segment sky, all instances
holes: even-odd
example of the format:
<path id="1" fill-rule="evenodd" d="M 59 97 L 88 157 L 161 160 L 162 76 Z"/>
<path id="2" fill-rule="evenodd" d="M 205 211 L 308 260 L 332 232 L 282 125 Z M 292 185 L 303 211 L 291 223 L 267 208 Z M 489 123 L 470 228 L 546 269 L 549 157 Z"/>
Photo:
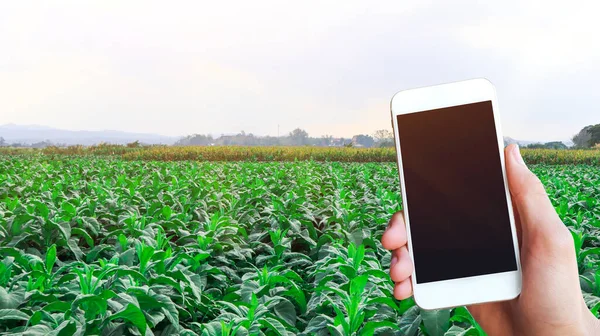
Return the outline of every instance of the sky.
<path id="1" fill-rule="evenodd" d="M 312 136 L 370 134 L 379 129 L 391 129 L 389 103 L 393 94 L 400 90 L 485 76 L 496 85 L 504 135 L 523 140 L 547 141 L 568 139 L 586 125 L 600 123 L 598 79 L 600 72 L 599 5 L 593 2 L 511 1 L 367 1 L 108 1 L 69 1 L 31 2 L 26 0 L 0 3 L 0 123 L 35 124 L 72 130 L 116 130 L 177 136 L 196 133 L 236 133 L 242 131 L 259 135 L 284 134 L 300 126 Z"/>

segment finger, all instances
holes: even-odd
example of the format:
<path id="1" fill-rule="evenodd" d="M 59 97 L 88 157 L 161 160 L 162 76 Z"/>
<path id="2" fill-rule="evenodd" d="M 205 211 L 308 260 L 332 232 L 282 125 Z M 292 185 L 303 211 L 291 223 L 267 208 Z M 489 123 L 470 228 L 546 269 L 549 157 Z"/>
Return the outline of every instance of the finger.
<path id="1" fill-rule="evenodd" d="M 413 264 L 409 254 L 406 246 L 403 246 L 393 252 L 394 257 L 398 261 L 390 267 L 390 276 L 393 281 L 397 283 L 403 281 L 407 279 L 412 275 L 413 271 Z"/>
<path id="2" fill-rule="evenodd" d="M 510 192 L 520 219 L 523 238 L 526 242 L 533 237 L 545 237 L 550 241 L 554 239 L 557 232 L 563 235 L 564 225 L 560 220 L 553 207 L 539 178 L 528 169 L 521 156 L 518 146 L 514 145 L 510 145 L 505 149 L 506 167 L 507 176 Z"/>
<path id="3" fill-rule="evenodd" d="M 381 239 L 382 244 L 385 249 L 390 250 L 395 250 L 407 244 L 407 238 L 405 225 L 403 216 L 402 212 L 396 212 L 392 217 L 385 232 L 384 233 Z"/>
<path id="4" fill-rule="evenodd" d="M 522 234 L 522 227 L 519 213 L 516 205 L 513 198 L 512 203 L 513 212 L 515 223 L 515 225 L 517 233 L 517 237 L 519 245 L 518 244 L 519 248 L 521 248 L 523 243 Z"/>
<path id="5" fill-rule="evenodd" d="M 410 278 L 395 284 L 394 291 L 394 297 L 399 300 L 403 300 L 408 298 L 412 296 L 413 292 L 412 284 Z"/>

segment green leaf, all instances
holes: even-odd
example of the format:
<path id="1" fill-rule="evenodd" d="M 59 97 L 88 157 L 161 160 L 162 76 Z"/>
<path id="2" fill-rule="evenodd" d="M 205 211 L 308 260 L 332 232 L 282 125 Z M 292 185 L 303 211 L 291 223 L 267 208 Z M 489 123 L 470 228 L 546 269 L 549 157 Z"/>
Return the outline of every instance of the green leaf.
<path id="1" fill-rule="evenodd" d="M 147 325 L 144 314 L 139 308 L 132 304 L 127 304 L 126 308 L 115 314 L 110 316 L 109 320 L 111 321 L 119 319 L 122 319 L 132 324 L 140 331 L 142 335 L 146 334 Z"/>
<path id="2" fill-rule="evenodd" d="M 424 325 L 428 335 L 433 336 L 443 336 L 445 332 L 449 329 L 450 324 L 449 320 L 450 318 L 450 309 L 444 309 L 442 310 L 421 310 L 420 314 L 423 320 Z"/>
<path id="3" fill-rule="evenodd" d="M 267 317 L 268 318 L 261 319 L 259 320 L 263 326 L 269 329 L 279 336 L 285 336 L 287 335 L 287 331 L 286 329 L 281 322 L 273 318 Z"/>
<path id="4" fill-rule="evenodd" d="M 380 329 L 386 329 L 390 328 L 396 330 L 400 329 L 400 327 L 396 324 L 392 322 L 388 321 L 370 321 L 366 323 L 365 323 L 359 334 L 359 336 L 371 336 L 375 333 L 374 332 Z"/>
<path id="5" fill-rule="evenodd" d="M 42 218 L 46 220 L 49 218 L 49 208 L 44 203 L 37 201 L 36 204 L 36 208 Z"/>
<path id="6" fill-rule="evenodd" d="M 484 331 L 479 325 L 470 313 L 465 307 L 457 307 L 452 310 L 452 315 L 450 319 L 450 322 L 466 322 L 470 324 L 479 332 L 481 332 L 481 335 L 485 335 Z"/>
<path id="7" fill-rule="evenodd" d="M 417 306 L 414 306 L 407 311 L 405 313 L 402 317 L 399 322 L 401 334 L 404 336 L 413 336 L 417 335 L 419 328 L 420 323 L 421 325 L 422 318 L 419 313 L 421 309 Z"/>
<path id="8" fill-rule="evenodd" d="M 68 239 L 67 244 L 70 250 L 78 261 L 82 261 L 83 255 L 83 253 L 78 244 L 76 240 L 77 239 L 72 238 L 70 239 Z"/>
<path id="9" fill-rule="evenodd" d="M 164 206 L 162 209 L 163 218 L 166 220 L 172 219 L 171 218 L 172 214 L 172 210 L 171 207 L 168 206 Z"/>
<path id="10" fill-rule="evenodd" d="M 350 294 L 354 296 L 363 294 L 365 288 L 368 281 L 368 276 L 366 275 L 361 275 L 351 280 L 350 289 Z M 360 247 L 359 250 L 360 252 Z"/>
<path id="11" fill-rule="evenodd" d="M 334 322 L 332 318 L 328 316 L 321 314 L 311 319 L 304 331 L 304 333 L 312 335 L 317 334 L 323 330 L 325 330 L 329 324 L 333 324 Z"/>
<path id="12" fill-rule="evenodd" d="M 29 315 L 16 309 L 0 309 L 0 321 L 13 320 L 19 320 L 26 321 L 30 319 Z"/>
<path id="13" fill-rule="evenodd" d="M 296 322 L 296 312 L 293 304 L 286 300 L 282 300 L 274 307 L 274 311 L 276 315 L 291 326 L 295 326 Z"/>
<path id="14" fill-rule="evenodd" d="M 50 313 L 55 312 L 59 312 L 64 313 L 71 308 L 71 303 L 69 302 L 59 301 L 55 301 L 45 305 L 42 309 L 42 310 Z"/>
<path id="15" fill-rule="evenodd" d="M 76 209 L 74 205 L 67 201 L 66 201 L 61 204 L 61 209 L 65 212 L 71 217 L 72 217 L 76 215 Z"/>
<path id="16" fill-rule="evenodd" d="M 28 322 L 28 324 L 33 325 L 35 325 L 39 324 L 43 317 L 44 316 L 42 311 L 35 311 L 37 312 L 33 313 Z"/>
<path id="17" fill-rule="evenodd" d="M 50 219 L 49 224 L 50 226 L 55 228 L 59 230 L 65 240 L 69 240 L 69 239 L 71 235 L 71 227 L 68 222 L 61 222 L 57 223 L 51 220 Z"/>
<path id="18" fill-rule="evenodd" d="M 179 312 L 174 302 L 166 295 L 158 294 L 153 296 L 157 301 L 161 303 L 163 307 L 162 310 L 166 316 L 173 326 L 179 327 Z"/>
<path id="19" fill-rule="evenodd" d="M 359 246 L 353 259 L 353 265 L 356 270 L 358 270 L 364 258 L 365 253 L 365 249 L 364 245 L 359 245 Z"/>
<path id="20" fill-rule="evenodd" d="M 467 329 L 462 328 L 458 326 L 454 325 L 443 335 L 446 336 L 477 336 L 481 335 L 476 331 L 476 329 L 472 327 L 470 327 Z"/>
<path id="21" fill-rule="evenodd" d="M 69 336 L 74 335 L 77 330 L 76 324 L 75 321 L 69 320 L 63 322 L 48 336 Z"/>
<path id="22" fill-rule="evenodd" d="M 94 247 L 94 241 L 92 237 L 85 231 L 79 228 L 72 228 L 71 232 L 72 236 L 79 236 L 83 238 L 90 247 Z"/>
<path id="23" fill-rule="evenodd" d="M 146 270 L 146 267 L 148 263 L 154 254 L 155 250 L 152 246 L 145 245 L 142 243 L 138 243 L 136 246 L 136 250 L 139 261 L 139 266 L 141 275 L 142 274 L 144 274 Z"/>
<path id="24" fill-rule="evenodd" d="M 14 309 L 18 307 L 23 301 L 25 293 L 21 290 L 9 292 L 1 286 L 0 289 L 0 309 Z"/>
<path id="25" fill-rule="evenodd" d="M 85 313 L 89 316 L 95 316 L 99 314 L 105 314 L 107 311 L 107 301 L 117 295 L 111 290 L 104 290 L 99 294 L 81 294 L 77 296 L 75 300 L 71 304 L 71 310 L 75 312 L 77 308 L 81 307 L 85 307 Z"/>
<path id="26" fill-rule="evenodd" d="M 413 297 L 411 296 L 410 298 L 403 300 L 400 301 L 399 308 L 399 314 L 401 314 L 402 315 L 412 307 L 416 305 L 416 304 Z"/>
<path id="27" fill-rule="evenodd" d="M 27 328 L 26 333 L 21 334 L 23 335 L 32 336 L 45 336 L 52 335 L 53 331 L 53 329 L 46 325 L 42 324 L 37 324 L 37 325 Z"/>
<path id="28" fill-rule="evenodd" d="M 56 246 L 54 243 L 48 250 L 46 255 L 45 262 L 46 271 L 50 274 L 52 273 L 52 270 L 56 260 Z"/>

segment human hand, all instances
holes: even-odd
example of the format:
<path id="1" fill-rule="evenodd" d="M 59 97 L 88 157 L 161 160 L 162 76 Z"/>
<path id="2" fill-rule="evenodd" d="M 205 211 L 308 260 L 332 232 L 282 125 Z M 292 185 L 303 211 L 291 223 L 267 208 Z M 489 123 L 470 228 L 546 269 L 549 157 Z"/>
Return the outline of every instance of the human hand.
<path id="1" fill-rule="evenodd" d="M 523 282 L 520 296 L 509 301 L 472 305 L 467 308 L 485 331 L 491 335 L 593 335 L 600 334 L 600 324 L 587 307 L 581 293 L 576 257 L 572 236 L 555 211 L 540 180 L 527 168 L 516 145 L 510 145 L 505 150 L 506 168 L 509 187 L 513 202 L 520 247 Z M 407 236 L 402 213 L 398 212 L 393 216 L 382 238 L 382 245 L 393 253 L 390 269 L 390 276 L 395 283 L 394 296 L 400 300 L 412 297 L 412 286 L 410 277 L 413 272 L 413 264 L 407 249 Z"/>

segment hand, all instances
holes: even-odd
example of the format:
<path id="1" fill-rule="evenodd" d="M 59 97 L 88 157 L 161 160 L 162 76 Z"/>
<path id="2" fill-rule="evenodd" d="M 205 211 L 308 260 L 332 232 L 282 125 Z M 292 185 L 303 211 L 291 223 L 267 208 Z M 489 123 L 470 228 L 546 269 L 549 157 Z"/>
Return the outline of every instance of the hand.
<path id="1" fill-rule="evenodd" d="M 572 236 L 557 215 L 539 179 L 526 166 L 515 144 L 505 148 L 506 168 L 509 187 L 513 202 L 520 247 L 523 278 L 522 291 L 518 298 L 508 301 L 475 305 L 467 307 L 476 320 L 489 335 L 600 335 L 600 324 L 585 304 L 580 287 L 576 258 Z M 410 277 L 413 271 L 413 264 L 407 249 L 407 237 L 402 213 L 398 212 L 393 216 L 382 238 L 382 245 L 393 253 L 390 269 L 391 278 L 395 282 L 394 295 L 399 300 L 406 299 L 412 295 L 412 286 Z"/>

